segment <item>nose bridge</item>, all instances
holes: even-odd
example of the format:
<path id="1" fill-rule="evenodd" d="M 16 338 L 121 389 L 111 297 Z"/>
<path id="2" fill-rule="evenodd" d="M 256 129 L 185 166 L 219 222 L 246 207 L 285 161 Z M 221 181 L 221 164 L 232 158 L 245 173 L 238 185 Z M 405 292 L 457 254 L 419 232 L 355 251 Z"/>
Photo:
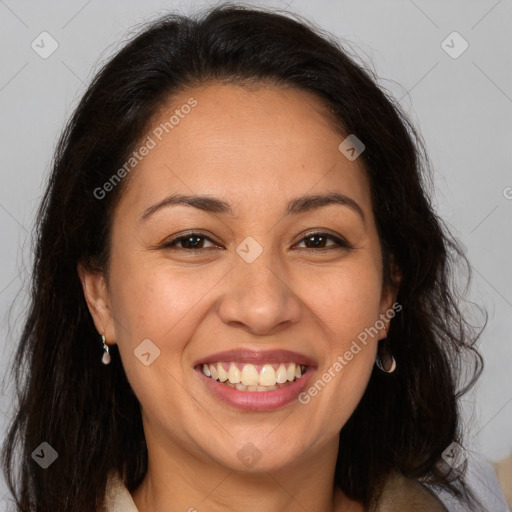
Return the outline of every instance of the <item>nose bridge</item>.
<path id="1" fill-rule="evenodd" d="M 267 288 L 276 288 L 275 279 L 279 280 L 277 275 L 276 260 L 275 256 L 270 248 L 266 250 L 262 250 L 260 254 L 255 254 L 256 249 L 250 247 L 249 252 L 243 255 L 239 254 L 239 260 L 236 262 L 234 271 L 241 285 L 241 289 L 251 289 L 253 293 L 260 292 L 276 292 L 279 290 L 267 290 Z M 241 243 L 236 253 L 242 252 L 242 249 L 247 249 L 247 242 L 244 247 Z M 250 259 L 244 259 L 245 255 L 250 256 L 251 255 Z M 281 287 L 278 283 L 277 288 Z"/>
<path id="2" fill-rule="evenodd" d="M 236 252 L 239 257 L 236 261 L 234 270 L 236 278 L 238 282 L 237 289 L 242 296 L 261 300 L 264 299 L 275 301 L 281 300 L 284 296 L 283 283 L 277 274 L 279 271 L 280 266 L 270 245 L 264 247 L 252 237 L 248 237 L 237 247 Z"/>

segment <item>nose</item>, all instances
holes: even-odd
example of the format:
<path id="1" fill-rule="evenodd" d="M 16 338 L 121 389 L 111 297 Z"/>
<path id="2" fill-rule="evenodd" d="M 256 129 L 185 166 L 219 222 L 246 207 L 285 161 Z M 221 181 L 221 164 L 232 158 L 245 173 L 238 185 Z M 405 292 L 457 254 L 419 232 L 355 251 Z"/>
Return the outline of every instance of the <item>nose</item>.
<path id="1" fill-rule="evenodd" d="M 228 325 L 243 328 L 254 335 L 268 335 L 290 326 L 298 322 L 302 311 L 301 301 L 293 291 L 293 284 L 281 265 L 272 264 L 271 254 L 264 251 L 253 263 L 248 263 L 241 258 L 236 259 L 233 270 L 229 272 L 224 283 L 224 292 L 218 302 L 217 311 L 222 321 Z"/>

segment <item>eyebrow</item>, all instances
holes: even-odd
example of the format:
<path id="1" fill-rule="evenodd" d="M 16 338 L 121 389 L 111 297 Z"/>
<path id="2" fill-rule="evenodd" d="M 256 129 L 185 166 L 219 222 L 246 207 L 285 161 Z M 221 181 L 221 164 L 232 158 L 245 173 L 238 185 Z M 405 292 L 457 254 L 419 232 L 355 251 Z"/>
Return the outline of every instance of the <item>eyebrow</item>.
<path id="1" fill-rule="evenodd" d="M 230 204 L 220 199 L 209 196 L 173 194 L 146 209 L 141 216 L 139 220 L 145 220 L 159 210 L 165 207 L 169 207 L 177 205 L 185 205 L 193 207 L 206 212 L 233 216 L 233 212 Z M 334 192 L 332 193 L 313 195 L 305 195 L 290 200 L 285 211 L 285 215 L 297 215 L 329 205 L 336 204 L 348 207 L 358 214 L 364 222 L 365 218 L 363 210 L 356 201 L 349 197 L 340 193 Z"/>

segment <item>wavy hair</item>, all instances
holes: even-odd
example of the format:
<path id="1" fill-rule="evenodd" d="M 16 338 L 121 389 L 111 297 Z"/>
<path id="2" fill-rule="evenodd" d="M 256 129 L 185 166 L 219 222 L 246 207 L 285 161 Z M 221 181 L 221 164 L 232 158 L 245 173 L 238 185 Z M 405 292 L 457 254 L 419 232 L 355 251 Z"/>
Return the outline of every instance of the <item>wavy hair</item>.
<path id="1" fill-rule="evenodd" d="M 377 85 L 377 77 L 334 37 L 295 15 L 226 4 L 190 17 L 166 14 L 142 27 L 96 74 L 62 132 L 53 157 L 51 173 L 36 217 L 34 262 L 31 277 L 30 302 L 12 367 L 17 394 L 16 411 L 10 424 L 2 452 L 3 469 L 18 512 L 85 512 L 101 508 L 108 471 L 117 468 L 131 492 L 140 484 L 147 470 L 147 453 L 139 403 L 128 382 L 115 345 L 111 346 L 112 362 L 107 368 L 100 364 L 102 346 L 85 301 L 76 266 L 79 262 L 94 270 L 108 273 L 112 214 L 128 181 L 127 177 L 100 201 L 94 194 L 121 167 L 138 144 L 161 107 L 178 92 L 197 85 L 220 82 L 248 85 L 269 84 L 309 91 L 326 104 L 340 134 L 355 134 L 366 146 L 361 157 L 371 185 L 372 205 L 382 249 L 384 285 L 394 287 L 402 310 L 391 323 L 385 344 L 397 361 L 397 370 L 390 375 L 374 370 L 360 403 L 341 431 L 335 479 L 345 494 L 368 505 L 378 498 L 382 483 L 392 469 L 458 496 L 470 495 L 462 474 L 449 474 L 439 464 L 441 453 L 454 441 L 462 443 L 457 399 L 474 384 L 482 369 L 482 359 L 475 346 L 480 333 L 463 316 L 455 269 L 464 268 L 470 283 L 470 266 L 462 250 L 432 207 L 432 170 L 421 138 L 392 96 Z M 58 461 L 44 471 L 31 459 L 31 452 L 45 440 L 58 452 Z M 401 282 L 394 280 L 393 264 L 400 268 Z"/>

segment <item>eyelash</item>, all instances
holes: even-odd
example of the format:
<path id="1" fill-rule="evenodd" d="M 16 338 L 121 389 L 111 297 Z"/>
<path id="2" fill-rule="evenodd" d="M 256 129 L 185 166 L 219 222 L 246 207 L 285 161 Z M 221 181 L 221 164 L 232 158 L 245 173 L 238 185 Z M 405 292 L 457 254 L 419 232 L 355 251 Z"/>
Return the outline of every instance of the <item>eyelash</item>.
<path id="1" fill-rule="evenodd" d="M 348 249 L 352 249 L 352 246 L 348 242 L 341 238 L 325 232 L 318 231 L 314 232 L 308 233 L 298 242 L 299 244 L 310 238 L 317 236 L 322 236 L 325 238 L 333 240 L 336 245 L 327 246 L 326 248 L 322 248 L 318 250 L 314 248 L 304 248 L 307 250 L 317 252 L 325 252 L 330 250 L 343 248 Z M 193 237 L 200 238 L 207 240 L 214 244 L 216 243 L 207 236 L 199 232 L 191 232 L 165 242 L 162 247 L 166 249 L 175 249 L 192 252 L 200 252 L 211 248 L 213 247 L 200 248 L 198 249 L 177 247 L 175 244 Z"/>

